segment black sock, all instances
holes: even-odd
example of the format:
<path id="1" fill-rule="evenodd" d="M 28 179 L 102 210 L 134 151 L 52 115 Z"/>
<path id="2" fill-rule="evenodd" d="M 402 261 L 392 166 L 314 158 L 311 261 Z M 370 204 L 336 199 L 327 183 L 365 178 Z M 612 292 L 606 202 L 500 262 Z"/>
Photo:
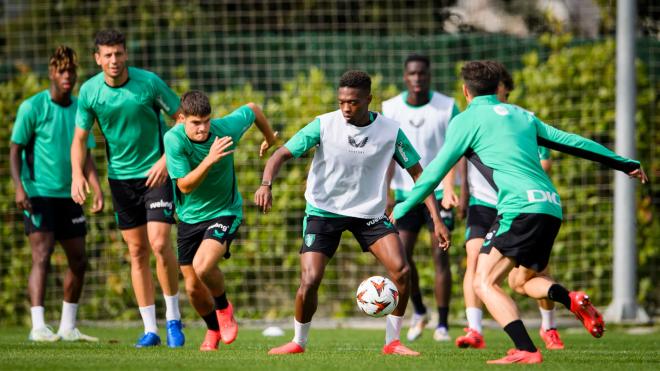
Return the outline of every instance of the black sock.
<path id="1" fill-rule="evenodd" d="M 221 310 L 227 308 L 229 304 L 227 300 L 226 293 L 224 293 L 218 297 L 214 297 L 215 307 L 216 310 Z"/>
<path id="2" fill-rule="evenodd" d="M 570 311 L 571 305 L 571 301 L 569 296 L 569 292 L 561 285 L 555 283 L 549 288 L 548 293 L 548 297 L 549 299 L 562 304 Z"/>
<path id="3" fill-rule="evenodd" d="M 215 310 L 214 310 L 209 313 L 209 314 L 202 316 L 202 317 L 206 324 L 208 329 L 211 330 L 217 331 L 219 330 L 219 326 Z"/>
<path id="4" fill-rule="evenodd" d="M 537 349 L 534 345 L 521 320 L 516 320 L 511 322 L 504 327 L 504 330 L 514 342 L 516 349 L 522 350 L 530 352 L 536 352 Z"/>
<path id="5" fill-rule="evenodd" d="M 415 293 L 417 294 L 412 294 L 410 297 L 414 308 L 414 312 L 417 314 L 425 314 L 427 310 L 422 301 L 422 297 L 421 293 Z"/>
<path id="6" fill-rule="evenodd" d="M 448 316 L 449 308 L 447 307 L 438 307 L 438 326 L 436 327 L 444 327 L 448 329 Z"/>

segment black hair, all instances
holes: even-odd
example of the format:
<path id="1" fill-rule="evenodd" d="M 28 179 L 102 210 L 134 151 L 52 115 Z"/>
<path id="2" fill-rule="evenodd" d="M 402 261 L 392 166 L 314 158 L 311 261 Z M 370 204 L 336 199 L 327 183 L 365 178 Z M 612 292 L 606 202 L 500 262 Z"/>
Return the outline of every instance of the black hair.
<path id="1" fill-rule="evenodd" d="M 404 64 L 404 68 L 406 68 L 410 62 L 421 62 L 425 64 L 427 68 L 430 68 L 430 60 L 428 56 L 415 53 L 411 54 L 405 59 Z"/>
<path id="2" fill-rule="evenodd" d="M 184 116 L 192 116 L 205 117 L 210 115 L 212 111 L 209 99 L 207 95 L 200 91 L 194 90 L 185 93 L 181 96 L 181 100 L 180 109 Z"/>
<path id="3" fill-rule="evenodd" d="M 356 70 L 351 70 L 344 73 L 341 77 L 339 83 L 339 88 L 343 87 L 356 88 L 362 90 L 368 94 L 370 94 L 371 90 L 371 79 L 369 75 L 365 72 Z"/>
<path id="4" fill-rule="evenodd" d="M 126 45 L 126 40 L 125 35 L 118 31 L 114 29 L 105 29 L 96 33 L 95 40 L 95 47 L 97 52 L 100 46 L 109 46 L 122 45 L 125 49 Z"/>

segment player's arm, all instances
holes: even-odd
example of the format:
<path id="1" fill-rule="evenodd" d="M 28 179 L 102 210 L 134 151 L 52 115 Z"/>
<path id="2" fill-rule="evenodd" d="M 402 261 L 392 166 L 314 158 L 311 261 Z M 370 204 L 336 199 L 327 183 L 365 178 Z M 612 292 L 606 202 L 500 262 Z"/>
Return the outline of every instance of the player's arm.
<path id="1" fill-rule="evenodd" d="M 450 246 L 450 234 L 441 217 L 440 212 L 434 193 L 431 193 L 424 201 L 424 202 L 430 213 L 434 226 L 434 233 L 439 242 L 439 247 L 446 251 Z M 415 182 L 422 174 L 422 166 L 418 163 L 406 169 Z"/>
<path id="2" fill-rule="evenodd" d="M 92 213 L 97 213 L 102 211 L 104 206 L 104 202 L 103 195 L 99 179 L 98 174 L 93 157 L 90 150 L 87 150 L 84 171 L 84 176 L 88 181 L 92 189 L 94 195 L 91 210 Z"/>
<path id="3" fill-rule="evenodd" d="M 392 197 L 392 193 L 390 188 L 391 182 L 393 178 L 395 170 L 395 166 L 396 164 L 394 160 L 392 160 L 389 165 L 386 172 L 387 195 L 386 196 L 387 201 L 386 202 L 386 212 L 389 216 L 396 202 L 394 198 Z"/>
<path id="4" fill-rule="evenodd" d="M 159 77 L 155 74 L 152 74 L 150 79 L 156 104 L 169 116 L 175 120 L 178 119 L 180 111 L 180 100 L 177 94 Z M 147 173 L 147 178 L 145 185 L 150 188 L 156 188 L 161 186 L 167 181 L 168 173 L 166 160 L 166 156 L 164 153 Z"/>
<path id="5" fill-rule="evenodd" d="M 19 210 L 26 210 L 30 213 L 32 211 L 30 202 L 27 194 L 24 189 L 21 181 L 22 157 L 21 155 L 24 148 L 23 145 L 12 142 L 10 146 L 10 171 L 15 190 L 15 203 Z"/>
<path id="6" fill-rule="evenodd" d="M 547 175 L 549 176 L 551 175 L 551 171 L 552 163 L 550 151 L 547 147 L 539 146 L 539 157 L 542 168 Z"/>
<path id="7" fill-rule="evenodd" d="M 234 150 L 229 151 L 227 150 L 233 143 L 232 138 L 228 136 L 220 138 L 216 137 L 206 157 L 200 163 L 197 167 L 182 177 L 173 176 L 176 180 L 176 185 L 182 193 L 187 194 L 193 191 L 203 182 L 212 166 L 224 157 L 234 152 Z M 172 164 L 167 163 L 169 167 L 176 166 L 174 161 L 176 155 L 170 156 Z"/>
<path id="8" fill-rule="evenodd" d="M 30 141 L 34 137 L 37 119 L 34 110 L 29 101 L 22 103 L 19 107 L 11 134 L 10 157 L 10 171 L 15 190 L 15 202 L 19 210 L 23 210 L 32 211 L 28 195 L 24 188 L 21 180 L 22 162 L 22 154 L 25 147 Z"/>
<path id="9" fill-rule="evenodd" d="M 258 129 L 264 136 L 264 140 L 260 146 L 259 157 L 263 157 L 266 152 L 277 143 L 277 137 L 278 133 L 273 131 L 266 117 L 260 107 L 256 103 L 250 102 L 246 105 L 253 111 L 255 118 L 254 122 Z"/>
<path id="10" fill-rule="evenodd" d="M 461 178 L 460 192 L 458 210 L 458 216 L 460 220 L 466 217 L 469 203 L 469 186 L 467 158 L 462 157 L 457 165 Z"/>
<path id="11" fill-rule="evenodd" d="M 459 197 L 455 194 L 454 189 L 455 180 L 457 168 L 459 166 L 453 166 L 443 180 L 443 193 L 442 206 L 446 209 L 448 209 L 459 206 Z M 453 106 L 450 122 L 446 125 L 451 125 L 451 120 L 460 113 L 460 111 L 455 103 Z"/>
<path id="12" fill-rule="evenodd" d="M 87 145 L 89 133 L 89 131 L 76 126 L 74 133 L 71 149 L 72 182 L 71 187 L 71 196 L 74 201 L 75 202 L 82 205 L 85 201 L 87 196 L 90 192 L 90 187 L 87 179 L 85 175 L 85 164 L 88 151 Z"/>

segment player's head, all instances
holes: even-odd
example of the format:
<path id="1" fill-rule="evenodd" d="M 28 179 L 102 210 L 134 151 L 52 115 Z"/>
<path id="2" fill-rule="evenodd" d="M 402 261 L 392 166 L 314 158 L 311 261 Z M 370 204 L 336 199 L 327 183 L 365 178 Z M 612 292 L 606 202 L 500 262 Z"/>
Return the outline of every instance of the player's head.
<path id="1" fill-rule="evenodd" d="M 508 102 L 508 98 L 511 92 L 515 87 L 512 76 L 511 75 L 503 64 L 499 62 L 495 61 L 488 61 L 500 70 L 500 78 L 496 95 L 501 102 Z"/>
<path id="2" fill-rule="evenodd" d="M 371 92 L 371 78 L 366 72 L 354 70 L 351 70 L 344 73 L 340 78 L 338 92 L 338 102 L 343 115 L 347 122 L 352 123 L 362 123 L 364 119 L 368 117 L 368 106 L 372 99 Z"/>
<path id="3" fill-rule="evenodd" d="M 428 92 L 430 89 L 431 74 L 430 69 L 430 61 L 428 57 L 420 54 L 411 54 L 406 59 L 404 63 L 404 79 L 408 92 L 418 94 Z"/>
<path id="4" fill-rule="evenodd" d="M 193 90 L 185 93 L 181 96 L 181 101 L 178 120 L 184 123 L 186 135 L 192 140 L 197 141 L 204 141 L 209 138 L 210 128 L 211 107 L 209 99 L 204 92 Z"/>
<path id="5" fill-rule="evenodd" d="M 102 69 L 106 76 L 113 78 L 117 78 L 123 75 L 126 71 L 126 62 L 128 58 L 126 50 L 126 40 L 124 35 L 119 31 L 111 29 L 106 29 L 98 32 L 95 38 L 95 58 L 96 62 Z"/>
<path id="6" fill-rule="evenodd" d="M 463 90 L 465 96 L 470 101 L 475 97 L 485 95 L 492 95 L 497 93 L 497 89 L 500 81 L 500 69 L 495 66 L 491 61 L 469 61 L 464 64 L 461 70 L 461 76 L 464 81 Z"/>
<path id="7" fill-rule="evenodd" d="M 71 93 L 75 85 L 77 77 L 77 57 L 75 52 L 72 48 L 62 45 L 55 49 L 49 60 L 49 78 L 53 87 L 58 91 L 67 94 Z"/>

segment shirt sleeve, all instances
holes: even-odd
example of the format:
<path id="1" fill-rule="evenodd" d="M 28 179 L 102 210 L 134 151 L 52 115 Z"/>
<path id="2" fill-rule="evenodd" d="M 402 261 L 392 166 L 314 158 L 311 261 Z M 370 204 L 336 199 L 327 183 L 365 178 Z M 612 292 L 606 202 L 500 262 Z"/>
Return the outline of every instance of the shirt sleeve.
<path id="1" fill-rule="evenodd" d="M 409 140 L 401 129 L 398 130 L 394 155 L 394 159 L 402 168 L 407 169 L 414 165 L 418 163 L 421 157 L 417 152 L 412 145 Z"/>
<path id="2" fill-rule="evenodd" d="M 537 130 L 537 141 L 539 145 L 555 150 L 577 156 L 583 158 L 601 163 L 609 167 L 623 172 L 628 173 L 640 168 L 640 162 L 620 156 L 615 153 L 604 146 L 596 142 L 578 135 L 562 131 L 544 123 L 534 116 L 532 121 Z"/>
<path id="3" fill-rule="evenodd" d="M 292 153 L 295 159 L 301 156 L 310 149 L 320 143 L 320 119 L 318 118 L 308 124 L 298 132 L 283 145 Z"/>
<path id="4" fill-rule="evenodd" d="M 86 93 L 86 89 L 82 88 L 79 95 L 78 99 L 76 115 L 76 126 L 86 131 L 90 131 L 93 126 L 96 117 L 94 112 L 91 106 L 88 98 Z"/>
<path id="5" fill-rule="evenodd" d="M 92 132 L 89 132 L 88 138 L 87 141 L 87 148 L 89 149 L 96 148 L 96 141 L 94 136 Z"/>
<path id="6" fill-rule="evenodd" d="M 172 89 L 159 77 L 153 73 L 152 83 L 154 90 L 154 97 L 160 108 L 164 111 L 171 117 L 176 113 L 179 108 L 180 104 L 180 99 Z"/>
<path id="7" fill-rule="evenodd" d="M 551 157 L 550 151 L 548 148 L 541 146 L 538 147 L 539 159 L 542 160 L 549 160 Z"/>
<path id="8" fill-rule="evenodd" d="M 216 121 L 216 125 L 220 125 L 222 128 L 222 132 L 231 137 L 236 145 L 242 137 L 254 122 L 256 117 L 250 106 L 244 105 L 227 115 Z"/>
<path id="9" fill-rule="evenodd" d="M 171 130 L 164 136 L 164 143 L 166 158 L 166 164 L 169 175 L 173 180 L 185 177 L 192 170 L 183 149 L 181 141 Z"/>
<path id="10" fill-rule="evenodd" d="M 14 143 L 26 146 L 34 134 L 37 121 L 37 115 L 30 102 L 24 101 L 19 107 L 14 125 L 12 130 L 11 141 Z"/>

